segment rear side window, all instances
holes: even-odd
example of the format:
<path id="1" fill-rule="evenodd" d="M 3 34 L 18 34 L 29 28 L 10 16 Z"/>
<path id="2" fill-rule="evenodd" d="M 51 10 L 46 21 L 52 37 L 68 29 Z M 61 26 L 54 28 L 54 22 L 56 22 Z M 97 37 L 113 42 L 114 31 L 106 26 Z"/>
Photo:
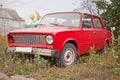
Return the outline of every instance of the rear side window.
<path id="1" fill-rule="evenodd" d="M 84 15 L 82 21 L 82 28 L 92 28 L 93 27 L 92 22 L 92 17 L 89 15 Z"/>
<path id="2" fill-rule="evenodd" d="M 100 18 L 95 17 L 94 20 L 94 24 L 95 28 L 99 29 L 103 29 L 103 28 L 99 19 Z"/>

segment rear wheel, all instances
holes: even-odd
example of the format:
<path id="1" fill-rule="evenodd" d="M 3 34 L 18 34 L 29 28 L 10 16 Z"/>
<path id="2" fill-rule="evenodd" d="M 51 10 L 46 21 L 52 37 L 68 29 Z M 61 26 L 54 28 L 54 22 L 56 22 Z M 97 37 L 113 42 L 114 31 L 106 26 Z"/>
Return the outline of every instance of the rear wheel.
<path id="1" fill-rule="evenodd" d="M 59 61 L 58 65 L 61 67 L 65 67 L 70 65 L 76 62 L 76 59 L 77 51 L 74 45 L 70 43 L 66 43 L 63 49 L 61 55 L 60 53 Z"/>
<path id="2" fill-rule="evenodd" d="M 103 53 L 107 53 L 108 52 L 108 48 L 109 48 L 108 42 L 105 42 L 104 44 L 104 48 L 102 50 Z"/>

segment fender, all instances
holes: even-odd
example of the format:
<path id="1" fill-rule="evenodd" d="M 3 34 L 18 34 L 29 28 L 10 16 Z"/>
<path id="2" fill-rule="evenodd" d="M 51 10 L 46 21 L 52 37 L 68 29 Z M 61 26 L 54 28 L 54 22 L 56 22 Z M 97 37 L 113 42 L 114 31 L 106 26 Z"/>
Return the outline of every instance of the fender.
<path id="1" fill-rule="evenodd" d="M 78 48 L 78 42 L 76 39 L 72 38 L 69 38 L 67 39 L 63 42 L 62 47 L 60 51 L 61 52 L 63 51 L 61 50 L 65 47 L 63 46 L 70 41 L 75 41 L 75 42 L 77 45 L 74 46 Z M 78 52 L 78 49 L 77 50 Z"/>

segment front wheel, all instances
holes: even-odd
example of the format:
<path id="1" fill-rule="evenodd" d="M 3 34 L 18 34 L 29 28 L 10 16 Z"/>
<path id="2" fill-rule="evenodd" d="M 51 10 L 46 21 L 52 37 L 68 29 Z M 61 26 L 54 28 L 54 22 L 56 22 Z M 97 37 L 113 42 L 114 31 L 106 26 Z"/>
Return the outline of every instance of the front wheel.
<path id="1" fill-rule="evenodd" d="M 59 60 L 59 64 L 57 64 L 61 67 L 65 67 L 70 65 L 76 62 L 76 59 L 77 51 L 74 45 L 70 43 L 66 43 L 63 49 L 61 54 L 60 55 Z"/>

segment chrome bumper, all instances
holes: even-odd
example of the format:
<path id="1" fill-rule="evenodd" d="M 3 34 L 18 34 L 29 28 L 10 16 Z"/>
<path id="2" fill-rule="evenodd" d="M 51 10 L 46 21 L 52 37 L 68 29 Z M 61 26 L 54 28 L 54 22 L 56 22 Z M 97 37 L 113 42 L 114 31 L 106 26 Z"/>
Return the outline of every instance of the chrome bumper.
<path id="1" fill-rule="evenodd" d="M 46 56 L 55 57 L 59 57 L 59 53 L 55 50 L 49 49 L 35 48 L 27 47 L 7 47 L 5 52 L 8 53 L 21 53 L 30 54 L 39 55 Z"/>

